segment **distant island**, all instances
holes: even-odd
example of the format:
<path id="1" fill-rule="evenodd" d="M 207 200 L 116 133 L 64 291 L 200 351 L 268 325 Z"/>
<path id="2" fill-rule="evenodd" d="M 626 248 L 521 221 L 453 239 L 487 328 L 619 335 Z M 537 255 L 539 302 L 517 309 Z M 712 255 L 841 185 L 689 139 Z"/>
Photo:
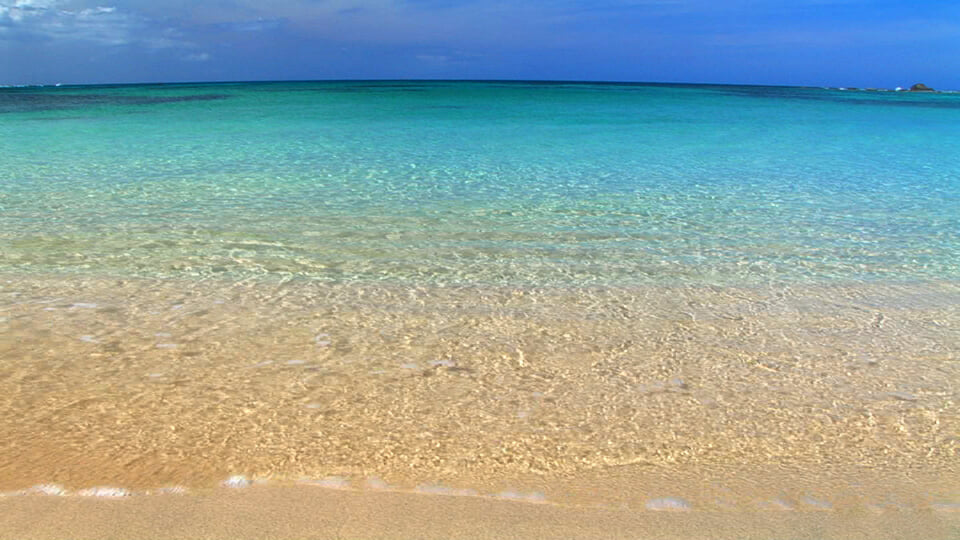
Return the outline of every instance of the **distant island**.
<path id="1" fill-rule="evenodd" d="M 922 83 L 916 83 L 908 88 L 900 87 L 899 86 L 893 89 L 877 88 L 865 88 L 864 91 L 879 92 L 887 92 L 891 91 L 898 92 L 927 92 L 938 93 L 940 92 Z M 855 91 L 859 91 L 862 89 L 855 87 L 839 87 L 838 90 Z"/>

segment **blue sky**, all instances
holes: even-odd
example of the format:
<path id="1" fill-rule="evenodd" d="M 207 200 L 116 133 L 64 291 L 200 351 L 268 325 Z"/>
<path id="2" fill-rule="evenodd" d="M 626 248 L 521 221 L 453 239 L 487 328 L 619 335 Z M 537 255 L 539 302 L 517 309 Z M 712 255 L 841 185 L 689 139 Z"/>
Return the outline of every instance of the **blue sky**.
<path id="1" fill-rule="evenodd" d="M 432 78 L 593 80 L 895 87 L 922 81 L 934 87 L 960 89 L 960 0 L 233 0 L 0 0 L 0 84 L 14 84 L 380 78 Z"/>

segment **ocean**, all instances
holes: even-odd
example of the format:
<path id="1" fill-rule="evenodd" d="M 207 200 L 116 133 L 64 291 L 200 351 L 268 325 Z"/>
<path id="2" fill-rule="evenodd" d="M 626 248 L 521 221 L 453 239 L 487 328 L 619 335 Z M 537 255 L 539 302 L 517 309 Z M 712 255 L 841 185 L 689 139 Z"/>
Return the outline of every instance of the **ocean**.
<path id="1" fill-rule="evenodd" d="M 960 274 L 960 152 L 956 152 L 960 96 L 779 87 L 462 82 L 305 82 L 6 89 L 0 96 L 2 119 L 2 270 L 154 277 L 288 277 L 308 280 L 464 285 L 547 286 L 846 282 L 957 279 Z"/>
<path id="2" fill-rule="evenodd" d="M 770 507 L 956 508 L 960 325 L 960 95 L 755 86 L 540 82 L 328 81 L 0 88 L 0 433 L 0 491 L 54 483 L 69 491 L 103 484 L 128 489 L 215 486 L 230 476 L 290 483 L 306 477 L 338 487 L 370 485 L 455 494 L 511 493 L 522 499 L 649 508 L 651 499 L 680 510 Z M 721 504 L 721 483 L 743 492 Z M 879 477 L 856 488 L 849 478 Z"/>

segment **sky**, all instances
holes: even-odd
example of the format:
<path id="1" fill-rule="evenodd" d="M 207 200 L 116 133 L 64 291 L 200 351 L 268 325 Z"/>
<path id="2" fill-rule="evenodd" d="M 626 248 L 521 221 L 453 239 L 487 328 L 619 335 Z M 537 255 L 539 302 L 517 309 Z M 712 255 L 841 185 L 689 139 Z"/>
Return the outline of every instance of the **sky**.
<path id="1" fill-rule="evenodd" d="M 495 79 L 669 82 L 879 87 L 908 86 L 919 81 L 941 89 L 960 89 L 960 0 L 209 0 L 0 0 L 0 84 L 55 84 L 214 81 L 356 79 Z"/>

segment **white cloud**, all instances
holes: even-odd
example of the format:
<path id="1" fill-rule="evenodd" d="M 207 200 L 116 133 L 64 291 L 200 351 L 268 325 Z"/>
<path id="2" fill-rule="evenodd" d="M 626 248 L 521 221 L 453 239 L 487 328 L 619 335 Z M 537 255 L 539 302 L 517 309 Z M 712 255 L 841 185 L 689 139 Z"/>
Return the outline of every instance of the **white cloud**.
<path id="1" fill-rule="evenodd" d="M 0 0 L 0 28 L 5 28 L 0 38 L 12 41 L 31 41 L 37 39 L 64 41 L 81 41 L 104 45 L 123 45 L 140 40 L 139 32 L 145 26 L 145 22 L 133 15 L 120 11 L 114 6 L 97 5 L 90 7 L 73 8 L 61 0 Z"/>
<path id="2" fill-rule="evenodd" d="M 197 53 L 192 53 L 185 56 L 184 60 L 191 62 L 204 62 L 208 61 L 212 58 L 210 54 L 205 52 L 201 52 Z"/>
<path id="3" fill-rule="evenodd" d="M 877 22 L 869 26 L 857 26 L 826 28 L 820 27 L 794 28 L 762 31 L 758 30 L 735 33 L 719 33 L 709 38 L 712 44 L 720 46 L 745 47 L 769 47 L 773 46 L 834 48 L 851 46 L 872 47 L 893 44 L 913 44 L 960 36 L 960 24 L 946 21 L 921 19 L 900 19 L 902 20 Z"/>
<path id="4" fill-rule="evenodd" d="M 426 54 L 421 54 L 416 56 L 417 60 L 428 63 L 433 64 L 443 64 L 447 63 L 450 59 L 450 57 L 446 55 Z"/>

